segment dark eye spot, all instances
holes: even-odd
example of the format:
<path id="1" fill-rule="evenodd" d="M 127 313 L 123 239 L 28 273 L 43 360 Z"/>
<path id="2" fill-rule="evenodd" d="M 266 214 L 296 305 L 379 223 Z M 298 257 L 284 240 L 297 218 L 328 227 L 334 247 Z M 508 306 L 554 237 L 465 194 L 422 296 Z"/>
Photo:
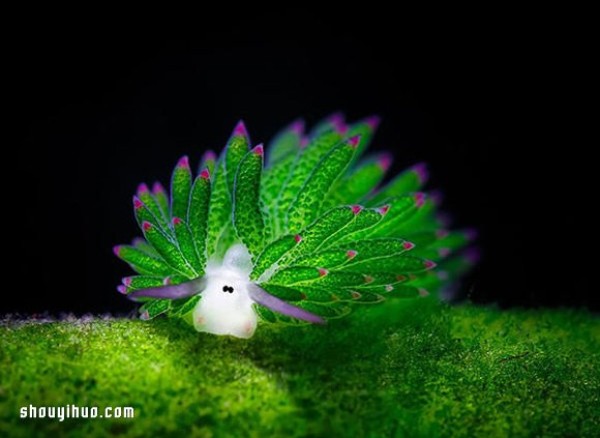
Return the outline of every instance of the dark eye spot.
<path id="1" fill-rule="evenodd" d="M 222 292 L 227 292 L 232 293 L 234 292 L 234 288 L 229 286 L 225 285 L 222 290 L 224 291 Z"/>

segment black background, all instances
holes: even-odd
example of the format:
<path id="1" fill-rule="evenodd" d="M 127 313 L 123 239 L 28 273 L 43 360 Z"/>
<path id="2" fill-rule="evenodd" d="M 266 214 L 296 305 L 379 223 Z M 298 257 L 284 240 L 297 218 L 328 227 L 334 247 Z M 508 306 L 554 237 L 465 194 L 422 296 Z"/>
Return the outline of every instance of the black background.
<path id="1" fill-rule="evenodd" d="M 351 120 L 375 113 L 384 118 L 373 148 L 394 151 L 393 172 L 420 161 L 429 162 L 432 175 L 429 188 L 441 188 L 445 196 L 444 207 L 459 225 L 479 228 L 483 260 L 461 289 L 472 301 L 510 306 L 600 306 L 588 276 L 594 262 L 582 254 L 595 230 L 586 206 L 594 202 L 584 191 L 591 184 L 590 163 L 582 157 L 583 145 L 569 144 L 558 147 L 541 134 L 553 134 L 557 127 L 544 114 L 569 110 L 553 98 L 563 83 L 541 64 L 538 54 L 545 48 L 508 40 L 505 34 L 438 35 L 431 44 L 424 33 L 398 34 L 392 29 L 376 33 L 348 25 L 328 34 L 307 36 L 285 26 L 265 32 L 267 37 L 228 28 L 190 38 L 111 37 L 109 32 L 59 35 L 55 32 L 30 32 L 5 56 L 11 112 L 17 132 L 16 140 L 10 140 L 11 158 L 2 161 L 17 173 L 4 183 L 9 231 L 5 245 L 10 261 L 5 267 L 6 286 L 0 312 L 125 312 L 133 305 L 114 290 L 121 277 L 130 274 L 129 268 L 112 255 L 112 246 L 138 235 L 130 201 L 139 182 L 167 181 L 178 157 L 187 153 L 195 163 L 207 147 L 220 150 L 238 119 L 244 119 L 254 142 L 267 141 L 276 130 L 300 115 L 312 123 L 334 111 L 343 110 Z"/>

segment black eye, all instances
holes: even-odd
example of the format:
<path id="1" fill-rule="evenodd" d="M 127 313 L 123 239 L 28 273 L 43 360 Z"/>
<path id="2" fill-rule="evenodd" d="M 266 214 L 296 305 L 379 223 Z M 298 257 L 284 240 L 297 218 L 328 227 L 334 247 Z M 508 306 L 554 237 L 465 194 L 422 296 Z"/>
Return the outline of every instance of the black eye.
<path id="1" fill-rule="evenodd" d="M 227 292 L 228 290 L 228 286 L 223 286 L 223 292 Z"/>
<path id="2" fill-rule="evenodd" d="M 232 293 L 234 292 L 234 288 L 229 286 L 225 285 L 222 290 L 224 291 L 222 292 L 227 292 Z"/>

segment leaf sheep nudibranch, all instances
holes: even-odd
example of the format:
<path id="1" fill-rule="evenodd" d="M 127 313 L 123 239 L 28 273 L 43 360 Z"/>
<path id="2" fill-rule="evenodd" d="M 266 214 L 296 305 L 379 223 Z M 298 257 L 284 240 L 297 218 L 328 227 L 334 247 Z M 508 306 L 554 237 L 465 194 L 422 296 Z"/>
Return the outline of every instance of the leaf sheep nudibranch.
<path id="1" fill-rule="evenodd" d="M 305 135 L 303 121 L 297 121 L 281 131 L 265 150 L 262 144 L 252 147 L 244 123 L 238 123 L 219 158 L 211 151 L 206 152 L 197 173 L 193 172 L 186 156 L 179 160 L 172 175 L 169 195 L 158 181 L 151 190 L 142 183 L 133 199 L 134 214 L 143 235 L 130 245 L 116 246 L 113 252 L 139 274 L 124 278 L 118 290 L 130 299 L 143 302 L 140 311 L 142 319 L 150 319 L 162 314 L 183 319 L 199 331 L 248 338 L 254 333 L 258 322 L 291 324 L 322 323 L 348 314 L 355 305 L 379 303 L 388 298 L 416 298 L 438 292 L 445 285 L 450 284 L 473 264 L 472 251 L 462 251 L 474 237 L 473 230 L 449 231 L 437 212 L 437 198 L 420 191 L 428 178 L 425 164 L 416 164 L 381 186 L 391 162 L 391 155 L 383 153 L 363 158 L 379 122 L 375 116 L 347 125 L 341 115 L 335 113 Z"/>

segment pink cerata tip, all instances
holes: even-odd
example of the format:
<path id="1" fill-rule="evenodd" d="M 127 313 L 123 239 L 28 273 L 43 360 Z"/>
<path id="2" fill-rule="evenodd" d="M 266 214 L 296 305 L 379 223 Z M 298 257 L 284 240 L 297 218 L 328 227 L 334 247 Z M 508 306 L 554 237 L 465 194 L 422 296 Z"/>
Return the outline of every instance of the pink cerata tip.
<path id="1" fill-rule="evenodd" d="M 475 248 L 471 247 L 473 248 L 467 248 L 464 253 L 464 257 L 466 258 L 468 262 L 473 264 L 478 263 L 481 258 L 481 253 L 479 249 Z"/>
<path id="2" fill-rule="evenodd" d="M 416 206 L 419 208 L 423 206 L 425 202 L 425 194 L 421 192 L 419 192 L 414 195 L 415 201 Z"/>
<path id="3" fill-rule="evenodd" d="M 148 193 L 149 191 L 147 184 L 143 183 L 142 183 L 138 185 L 137 192 L 141 194 Z"/>
<path id="4" fill-rule="evenodd" d="M 355 215 L 359 213 L 363 210 L 363 207 L 360 205 L 352 205 L 351 208 L 352 211 Z"/>
<path id="5" fill-rule="evenodd" d="M 117 291 L 122 294 L 126 294 L 127 292 L 127 288 L 123 285 L 118 285 L 117 287 Z"/>
<path id="6" fill-rule="evenodd" d="M 253 150 L 254 153 L 259 156 L 263 156 L 264 153 L 263 146 L 262 144 L 258 144 Z"/>
<path id="7" fill-rule="evenodd" d="M 414 248 L 415 246 L 415 244 L 411 242 L 404 242 L 403 244 L 403 248 L 406 250 L 410 250 Z"/>
<path id="8" fill-rule="evenodd" d="M 434 190 L 429 193 L 429 197 L 430 198 L 434 205 L 438 206 L 442 203 L 443 199 L 443 193 L 439 190 Z"/>
<path id="9" fill-rule="evenodd" d="M 122 247 L 121 245 L 117 245 L 113 247 L 113 253 L 117 256 L 121 255 L 120 254 L 120 252 Z"/>
<path id="10" fill-rule="evenodd" d="M 184 156 L 180 158 L 177 164 L 177 167 L 182 168 L 189 168 L 189 160 L 187 156 Z"/>
<path id="11" fill-rule="evenodd" d="M 331 123 L 334 124 L 343 124 L 345 119 L 344 114 L 341 112 L 336 112 L 332 114 L 326 119 Z"/>
<path id="12" fill-rule="evenodd" d="M 244 122 L 240 120 L 237 124 L 235 128 L 234 127 L 233 135 L 240 136 L 245 136 L 247 135 L 247 131 Z"/>
<path id="13" fill-rule="evenodd" d="M 424 261 L 424 265 L 426 269 L 431 269 L 438 265 L 433 261 L 429 260 L 425 260 L 427 261 Z"/>
<path id="14" fill-rule="evenodd" d="M 318 272 L 320 277 L 323 277 L 325 276 L 330 272 L 326 269 L 322 268 L 318 268 Z"/>
<path id="15" fill-rule="evenodd" d="M 174 217 L 172 220 L 173 225 L 175 225 L 176 226 L 181 224 L 182 221 L 183 220 L 178 217 Z"/>
<path id="16" fill-rule="evenodd" d="M 439 240 L 440 239 L 447 237 L 449 235 L 449 231 L 444 229 L 440 229 L 436 231 L 436 236 Z"/>
<path id="17" fill-rule="evenodd" d="M 137 210 L 143 207 L 143 204 L 137 196 L 134 196 L 133 199 L 134 208 Z"/>
<path id="18" fill-rule="evenodd" d="M 451 252 L 452 251 L 448 248 L 444 247 L 445 248 L 440 248 L 438 249 L 438 253 L 440 256 L 441 257 L 447 257 Z"/>
<path id="19" fill-rule="evenodd" d="M 392 157 L 390 153 L 386 153 L 381 155 L 378 159 L 378 163 L 382 170 L 385 172 L 388 170 L 391 165 L 392 161 Z"/>
<path id="20" fill-rule="evenodd" d="M 424 184 L 427 180 L 428 176 L 427 166 L 424 162 L 414 165 L 411 169 L 417 176 L 419 180 L 420 184 Z"/>
<path id="21" fill-rule="evenodd" d="M 153 183 L 152 191 L 154 194 L 163 193 L 165 192 L 164 188 L 160 182 L 157 181 Z"/>
<path id="22" fill-rule="evenodd" d="M 209 180 L 208 179 L 210 178 L 210 174 L 209 170 L 205 168 L 201 171 L 199 176 L 203 179 Z"/>
<path id="23" fill-rule="evenodd" d="M 144 221 L 142 225 L 143 230 L 146 231 L 147 231 L 152 228 L 152 224 L 150 222 Z"/>
<path id="24" fill-rule="evenodd" d="M 122 279 L 122 283 L 126 286 L 130 286 L 132 282 L 132 278 L 130 277 L 126 277 Z"/>
<path id="25" fill-rule="evenodd" d="M 346 256 L 350 259 L 351 259 L 355 258 L 358 253 L 354 250 L 349 250 L 346 252 Z"/>
<path id="26" fill-rule="evenodd" d="M 344 135 L 348 132 L 348 126 L 342 121 L 344 120 L 337 120 L 333 121 L 332 122 L 333 128 L 338 134 L 343 136 Z"/>
<path id="27" fill-rule="evenodd" d="M 383 206 L 378 208 L 378 212 L 382 215 L 386 215 L 390 208 L 390 205 L 387 205 L 387 204 Z"/>
<path id="28" fill-rule="evenodd" d="M 214 151 L 210 150 L 209 150 L 204 153 L 203 158 L 204 161 L 215 161 L 217 157 Z"/>
<path id="29" fill-rule="evenodd" d="M 302 240 L 302 236 L 298 234 L 294 236 L 294 239 L 296 243 L 300 243 Z"/>
<path id="30" fill-rule="evenodd" d="M 360 141 L 360 135 L 356 135 L 358 136 L 354 136 L 348 139 L 348 143 L 352 148 L 356 148 L 358 145 Z"/>
<path id="31" fill-rule="evenodd" d="M 381 121 L 381 118 L 378 116 L 376 114 L 365 119 L 365 123 L 373 130 L 377 129 Z"/>
<path id="32" fill-rule="evenodd" d="M 289 130 L 293 133 L 299 136 L 303 134 L 305 128 L 305 124 L 304 120 L 300 119 L 298 119 L 291 124 Z"/>
<path id="33" fill-rule="evenodd" d="M 472 241 L 476 239 L 477 238 L 479 233 L 478 232 L 476 229 L 472 228 L 469 228 L 465 230 L 464 231 L 465 236 L 468 241 Z"/>

